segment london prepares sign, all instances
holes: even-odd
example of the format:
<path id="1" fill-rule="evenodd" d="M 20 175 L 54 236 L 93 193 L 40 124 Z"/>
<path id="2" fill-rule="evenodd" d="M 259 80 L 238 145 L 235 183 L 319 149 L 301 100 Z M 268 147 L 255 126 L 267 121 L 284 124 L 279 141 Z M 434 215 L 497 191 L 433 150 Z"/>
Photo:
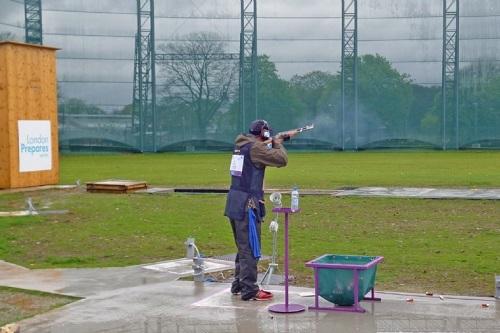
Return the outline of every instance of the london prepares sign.
<path id="1" fill-rule="evenodd" d="M 19 146 L 19 172 L 28 172 L 48 170 L 52 170 L 52 157 L 51 134 L 51 125 L 49 120 L 18 120 Z"/>

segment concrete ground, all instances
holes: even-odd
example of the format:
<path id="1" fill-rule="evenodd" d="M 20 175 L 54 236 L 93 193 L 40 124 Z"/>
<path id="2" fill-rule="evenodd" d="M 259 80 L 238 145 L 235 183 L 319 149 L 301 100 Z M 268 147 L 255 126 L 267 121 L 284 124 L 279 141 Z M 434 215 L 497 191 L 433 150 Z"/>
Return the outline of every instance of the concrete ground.
<path id="1" fill-rule="evenodd" d="M 0 285 L 48 291 L 83 297 L 83 299 L 58 309 L 20 322 L 22 333 L 103 333 L 108 332 L 133 333 L 198 332 L 489 332 L 500 332 L 500 303 L 491 298 L 444 296 L 444 297 L 384 292 L 376 294 L 383 299 L 380 303 L 361 302 L 367 312 L 363 314 L 307 311 L 288 315 L 269 313 L 268 305 L 284 302 L 284 287 L 271 285 L 268 289 L 275 293 L 274 300 L 267 302 L 250 301 L 246 303 L 230 293 L 228 283 L 178 281 L 182 268 L 176 271 L 145 269 L 146 265 L 121 268 L 30 270 L 0 261 Z M 307 306 L 314 305 L 313 289 L 292 287 L 290 291 L 290 302 Z M 322 301 L 322 306 L 332 306 L 328 302 Z M 214 264 L 225 264 L 215 260 Z"/>
<path id="2" fill-rule="evenodd" d="M 500 200 L 500 189 L 486 188 L 479 189 L 471 188 L 456 189 L 438 188 L 389 187 L 357 187 L 346 189 L 301 189 L 301 195 L 321 195 L 344 196 L 390 197 L 413 198 L 440 199 L 470 199 L 493 200 Z M 179 191 L 186 193 L 225 193 L 228 188 L 203 188 L 181 189 L 149 186 L 148 189 L 135 191 L 131 193 L 144 194 L 155 194 L 159 195 L 170 194 Z M 0 190 L 0 194 L 5 193 L 10 193 L 54 189 L 62 189 L 75 188 L 75 185 L 53 185 L 51 186 L 44 186 L 27 188 Z M 278 192 L 285 193 L 289 193 L 290 189 L 265 189 L 266 193 Z"/>
<path id="3" fill-rule="evenodd" d="M 344 190 L 334 194 L 336 196 L 353 196 L 386 197 L 415 198 L 440 199 L 463 199 L 500 200 L 500 189 L 456 189 L 434 188 L 418 188 L 396 187 L 391 188 L 381 187 L 361 187 L 350 190 Z"/>
<path id="4" fill-rule="evenodd" d="M 435 188 L 421 188 L 399 187 L 359 187 L 350 189 L 300 189 L 301 195 L 321 195 L 344 196 L 388 197 L 413 198 L 438 199 L 470 199 L 493 200 L 500 200 L 500 189 L 479 189 L 469 188 L 457 189 Z M 145 190 L 140 190 L 133 193 L 142 194 L 147 193 L 152 194 L 168 194 L 177 191 L 173 188 L 151 187 Z M 182 191 L 189 193 L 208 193 L 212 192 L 217 193 L 223 193 L 225 189 L 221 188 L 217 189 L 208 189 L 183 189 Z M 289 193 L 290 189 L 266 189 L 265 192 L 269 194 L 273 192 Z"/>

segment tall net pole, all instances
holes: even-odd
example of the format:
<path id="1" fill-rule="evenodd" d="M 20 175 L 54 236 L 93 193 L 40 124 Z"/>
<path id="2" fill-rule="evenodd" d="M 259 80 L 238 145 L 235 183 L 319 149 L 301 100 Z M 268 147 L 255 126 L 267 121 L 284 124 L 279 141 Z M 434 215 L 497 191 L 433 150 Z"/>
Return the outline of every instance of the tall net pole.
<path id="1" fill-rule="evenodd" d="M 460 145 L 459 134 L 459 39 L 459 0 L 443 0 L 443 38 L 442 73 L 442 126 L 441 130 L 442 138 L 442 149 L 445 150 L 453 144 L 448 142 L 454 136 L 450 135 L 453 131 L 448 128 L 453 128 L 453 119 L 454 121 L 454 127 L 455 149 L 459 149 Z M 455 113 L 448 112 L 450 110 Z M 449 124 L 452 126 L 447 126 Z"/>
<path id="2" fill-rule="evenodd" d="M 251 121 L 258 118 L 257 97 L 257 69 L 257 0 L 241 0 L 241 21 L 240 44 L 239 102 L 240 110 L 240 123 L 241 129 L 244 133 L 248 125 Z"/>
<path id="3" fill-rule="evenodd" d="M 139 85 L 140 78 L 139 63 L 140 41 L 139 35 L 140 34 L 136 33 L 135 38 L 134 66 L 133 92 L 132 120 L 132 132 L 135 137 L 136 141 L 136 146 L 142 148 L 143 146 L 141 138 L 141 126 L 142 122 L 141 113 L 141 91 Z"/>
<path id="4" fill-rule="evenodd" d="M 358 31 L 357 18 L 358 20 L 357 0 L 342 0 L 342 48 L 341 71 L 341 150 L 351 149 L 358 150 L 358 145 L 357 141 L 358 133 Z"/>
<path id="5" fill-rule="evenodd" d="M 154 0 L 137 0 L 137 29 L 135 51 L 134 90 L 134 114 L 133 119 L 138 119 L 138 131 L 136 134 L 139 140 L 138 145 L 142 152 L 157 152 L 156 137 L 156 86 L 155 59 L 155 41 L 154 18 Z"/>
<path id="6" fill-rule="evenodd" d="M 24 0 L 25 12 L 25 39 L 26 43 L 43 45 L 42 30 L 42 13 L 41 0 Z"/>

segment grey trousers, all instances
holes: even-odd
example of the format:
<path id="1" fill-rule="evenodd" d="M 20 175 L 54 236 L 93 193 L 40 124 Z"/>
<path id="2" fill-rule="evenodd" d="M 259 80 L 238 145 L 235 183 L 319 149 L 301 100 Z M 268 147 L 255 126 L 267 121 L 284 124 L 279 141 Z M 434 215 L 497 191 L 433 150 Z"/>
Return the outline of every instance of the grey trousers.
<path id="1" fill-rule="evenodd" d="M 256 295 L 259 289 L 257 282 L 257 269 L 258 259 L 254 258 L 251 249 L 249 239 L 248 214 L 245 214 L 245 220 L 239 221 L 230 219 L 232 229 L 235 242 L 238 250 L 235 261 L 235 275 L 233 283 L 232 282 L 231 292 L 236 293 L 241 292 L 241 297 L 244 301 L 250 299 Z M 260 245 L 261 237 L 261 223 L 256 221 L 256 227 Z"/>

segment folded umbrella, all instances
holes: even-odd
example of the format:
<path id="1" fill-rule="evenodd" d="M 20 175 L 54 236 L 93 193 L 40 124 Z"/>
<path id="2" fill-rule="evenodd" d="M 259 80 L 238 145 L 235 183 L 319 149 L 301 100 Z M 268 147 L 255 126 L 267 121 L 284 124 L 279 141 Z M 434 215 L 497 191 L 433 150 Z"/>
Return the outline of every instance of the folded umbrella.
<path id="1" fill-rule="evenodd" d="M 260 248 L 260 244 L 258 235 L 256 227 L 256 217 L 253 209 L 251 208 L 249 209 L 248 210 L 248 214 L 249 236 L 249 243 L 252 250 L 252 253 L 255 259 L 257 259 L 261 257 Z"/>

